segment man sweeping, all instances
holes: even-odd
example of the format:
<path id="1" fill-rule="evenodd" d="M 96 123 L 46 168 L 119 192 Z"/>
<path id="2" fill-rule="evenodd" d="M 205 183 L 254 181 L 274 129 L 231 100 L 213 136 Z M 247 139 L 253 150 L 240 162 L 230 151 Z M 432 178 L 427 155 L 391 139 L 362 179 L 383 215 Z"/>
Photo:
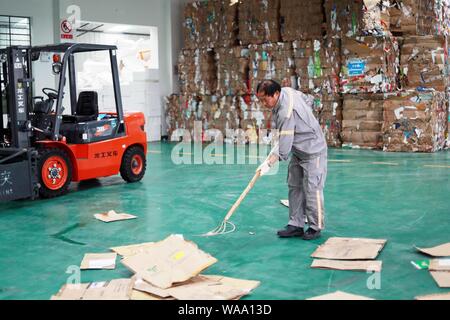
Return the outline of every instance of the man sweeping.
<path id="1" fill-rule="evenodd" d="M 288 172 L 289 200 L 289 223 L 285 229 L 278 232 L 278 236 L 282 238 L 300 237 L 307 241 L 319 238 L 324 228 L 324 198 L 323 194 L 327 173 L 327 160 L 328 150 L 326 141 L 318 121 L 312 113 L 313 100 L 309 96 L 290 88 L 281 88 L 280 84 L 272 80 L 267 80 L 260 83 L 257 88 L 257 95 L 261 103 L 267 108 L 272 109 L 275 127 L 279 132 L 279 150 L 275 150 L 269 158 L 257 169 L 261 171 L 261 176 L 267 175 L 273 165 L 280 161 L 287 161 L 292 153 Z M 305 233 L 305 216 L 308 220 L 309 228 Z"/>

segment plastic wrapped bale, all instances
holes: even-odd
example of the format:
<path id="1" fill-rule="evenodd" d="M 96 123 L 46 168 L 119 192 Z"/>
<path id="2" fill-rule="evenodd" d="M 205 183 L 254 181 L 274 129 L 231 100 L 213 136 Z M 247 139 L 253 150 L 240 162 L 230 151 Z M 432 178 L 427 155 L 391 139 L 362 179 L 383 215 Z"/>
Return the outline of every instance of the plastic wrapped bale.
<path id="1" fill-rule="evenodd" d="M 324 5 L 326 17 L 327 32 L 328 36 L 340 38 L 358 36 L 383 36 L 390 35 L 389 0 L 383 0 L 363 1 L 361 0 L 325 0 Z"/>
<path id="2" fill-rule="evenodd" d="M 346 38 L 342 40 L 342 66 L 340 74 L 341 82 L 341 91 L 344 93 L 371 93 L 390 92 L 395 91 L 398 87 L 398 74 L 400 62 L 399 53 L 399 45 L 397 39 L 393 37 L 359 37 L 355 38 Z"/>
<path id="3" fill-rule="evenodd" d="M 445 1 L 437 0 L 391 0 L 391 5 L 389 10 L 391 25 L 391 32 L 402 36 L 409 35 L 419 35 L 423 36 L 428 35 L 443 35 L 445 27 L 444 12 L 444 7 L 448 6 Z"/>
<path id="4" fill-rule="evenodd" d="M 279 17 L 280 0 L 239 0 L 239 38 L 241 45 L 258 44 L 269 42 L 275 43 L 281 40 L 280 32 Z"/>
<path id="5" fill-rule="evenodd" d="M 358 95 L 344 95 L 342 130 L 342 136 L 343 146 L 355 148 L 374 149 L 381 149 L 383 136 L 382 132 L 383 118 L 383 108 L 384 94 L 360 94 Z"/>
<path id="6" fill-rule="evenodd" d="M 388 98 L 384 104 L 384 122 L 383 126 L 384 136 L 384 150 L 390 152 L 437 152 L 445 147 L 446 140 L 448 108 L 448 102 L 446 98 L 446 94 L 442 92 L 403 92 L 401 96 Z"/>
<path id="7" fill-rule="evenodd" d="M 249 50 L 245 47 L 233 47 L 229 48 L 215 48 L 217 65 L 217 81 L 218 85 L 217 90 L 217 94 L 223 96 L 228 96 L 241 95 L 249 93 L 249 81 L 248 77 L 249 69 Z"/>
<path id="8" fill-rule="evenodd" d="M 213 50 L 209 49 L 198 49 L 194 50 L 182 50 L 180 54 L 178 66 L 180 85 L 180 90 L 182 94 L 194 94 L 207 95 L 214 94 L 217 87 L 217 70 L 215 62 L 215 55 Z"/>
<path id="9" fill-rule="evenodd" d="M 280 12 L 281 30 L 281 34 L 283 41 L 308 40 L 312 38 L 321 38 L 323 34 L 322 26 L 325 21 L 323 11 L 322 0 L 281 0 Z"/>
<path id="10" fill-rule="evenodd" d="M 329 39 L 321 40 L 311 40 L 293 41 L 293 47 L 294 55 L 297 79 L 297 85 L 298 89 L 305 93 L 316 94 L 336 94 L 340 92 L 339 83 L 339 73 L 341 68 L 340 43 L 340 39 Z"/>
<path id="11" fill-rule="evenodd" d="M 284 87 L 296 87 L 295 65 L 294 61 L 292 43 L 275 43 L 273 44 L 253 45 L 249 46 L 250 52 L 250 88 L 252 93 L 255 93 L 258 84 L 262 81 L 268 79 L 272 79 L 280 83 Z"/>
<path id="12" fill-rule="evenodd" d="M 445 91 L 449 84 L 448 69 L 448 57 L 446 41 L 445 37 L 423 36 L 410 36 L 404 38 L 401 48 L 401 84 L 404 89 L 411 89 L 422 88 L 433 89 L 439 91 Z"/>

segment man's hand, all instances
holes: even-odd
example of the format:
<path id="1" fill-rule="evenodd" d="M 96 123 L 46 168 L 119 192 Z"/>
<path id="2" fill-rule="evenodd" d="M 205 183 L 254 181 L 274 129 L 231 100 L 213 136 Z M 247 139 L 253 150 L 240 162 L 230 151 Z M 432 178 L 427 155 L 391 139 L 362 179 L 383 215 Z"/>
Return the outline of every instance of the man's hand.
<path id="1" fill-rule="evenodd" d="M 266 175 L 270 172 L 271 168 L 271 167 L 268 160 L 264 161 L 262 165 L 258 168 L 256 172 L 260 171 L 260 176 L 264 176 Z"/>

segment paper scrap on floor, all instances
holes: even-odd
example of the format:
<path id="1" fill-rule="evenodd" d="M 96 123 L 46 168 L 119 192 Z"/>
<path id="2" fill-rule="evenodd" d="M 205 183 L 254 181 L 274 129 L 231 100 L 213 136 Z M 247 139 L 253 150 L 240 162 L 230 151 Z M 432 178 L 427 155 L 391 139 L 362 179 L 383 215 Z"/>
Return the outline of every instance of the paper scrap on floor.
<path id="1" fill-rule="evenodd" d="M 377 272 L 381 272 L 382 268 L 382 261 L 354 261 L 332 260 L 314 260 L 310 268 L 329 269 L 333 270 L 354 271 Z"/>
<path id="2" fill-rule="evenodd" d="M 446 244 L 441 245 L 431 248 L 420 248 L 416 247 L 417 250 L 421 252 L 430 256 L 437 257 L 450 257 L 450 243 L 446 243 Z"/>
<path id="3" fill-rule="evenodd" d="M 416 297 L 415 300 L 450 300 L 450 293 L 445 293 L 443 294 L 436 294 L 421 296 Z"/>
<path id="4" fill-rule="evenodd" d="M 438 285 L 442 288 L 450 288 L 450 272 L 445 272 L 439 271 L 437 272 L 432 270 L 431 275 Z"/>
<path id="5" fill-rule="evenodd" d="M 374 299 L 363 296 L 356 295 L 343 292 L 339 291 L 337 291 L 337 292 L 316 297 L 308 299 L 306 300 L 323 300 L 327 301 L 336 300 L 374 300 Z"/>
<path id="6" fill-rule="evenodd" d="M 122 262 L 127 268 L 149 283 L 160 288 L 165 289 L 172 287 L 174 284 L 184 282 L 198 275 L 204 270 L 217 262 L 217 259 L 206 253 L 200 250 L 196 244 L 184 240 L 183 236 L 179 235 L 173 235 L 162 241 L 156 243 L 145 252 L 124 258 Z"/>
<path id="7" fill-rule="evenodd" d="M 137 219 L 137 216 L 132 215 L 124 213 L 120 213 L 120 214 L 117 213 L 113 210 L 110 211 L 106 213 L 96 214 L 93 216 L 98 220 L 102 221 L 106 223 L 121 221 L 135 219 Z"/>
<path id="8" fill-rule="evenodd" d="M 50 299 L 53 300 L 130 300 L 133 287 L 133 279 L 118 279 L 105 282 L 100 282 L 85 284 L 70 284 L 63 286 L 59 292 Z"/>
<path id="9" fill-rule="evenodd" d="M 103 269 L 112 270 L 116 268 L 116 264 L 117 254 L 115 253 L 107 253 L 103 254 L 86 254 L 83 259 L 81 263 L 80 269 L 82 270 Z"/>
<path id="10" fill-rule="evenodd" d="M 282 205 L 288 208 L 289 208 L 289 200 L 282 200 L 280 201 Z"/>
<path id="11" fill-rule="evenodd" d="M 314 258 L 336 260 L 365 260 L 376 259 L 379 254 L 386 244 L 387 240 L 377 239 L 349 238 L 330 238 L 314 252 L 310 257 Z"/>
<path id="12" fill-rule="evenodd" d="M 150 243 L 145 243 L 126 246 L 116 247 L 115 247 L 109 249 L 123 257 L 131 256 L 135 255 L 139 253 L 143 253 L 147 252 L 147 249 L 153 247 L 155 243 L 153 242 L 148 242 Z"/>

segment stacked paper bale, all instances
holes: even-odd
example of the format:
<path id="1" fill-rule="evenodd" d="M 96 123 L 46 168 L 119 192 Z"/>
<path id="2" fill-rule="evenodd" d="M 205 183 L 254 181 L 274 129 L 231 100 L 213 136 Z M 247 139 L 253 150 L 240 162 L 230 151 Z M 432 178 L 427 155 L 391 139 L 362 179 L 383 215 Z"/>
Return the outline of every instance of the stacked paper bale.
<path id="1" fill-rule="evenodd" d="M 227 48 L 229 47 L 215 48 L 217 65 L 217 81 L 218 85 L 217 90 L 217 94 L 222 96 L 247 94 L 249 91 L 248 75 L 249 71 L 249 48 L 236 46 L 236 47 Z"/>
<path id="2" fill-rule="evenodd" d="M 344 146 L 347 146 L 355 148 L 374 149 L 381 149 L 383 136 L 382 130 L 383 122 L 383 110 L 384 94 L 359 94 L 357 95 L 345 95 L 344 100 L 342 130 L 342 138 Z"/>
<path id="3" fill-rule="evenodd" d="M 272 79 L 278 82 L 284 86 L 295 87 L 296 78 L 295 73 L 295 68 L 292 43 L 289 42 L 285 43 L 271 43 L 260 45 L 249 45 L 250 53 L 250 88 L 253 93 L 255 93 L 258 84 L 263 80 L 268 79 Z"/>
<path id="4" fill-rule="evenodd" d="M 217 0 L 215 1 L 197 1 L 187 4 L 184 11 L 184 36 L 185 48 L 189 49 L 206 48 L 210 48 L 235 45 L 237 42 L 237 4 L 230 0 Z"/>
<path id="5" fill-rule="evenodd" d="M 404 38 L 401 50 L 401 80 L 403 89 L 413 89 L 420 88 L 433 89 L 439 91 L 445 91 L 449 84 L 448 65 L 448 54 L 446 51 L 446 38 L 438 36 L 409 36 Z"/>
<path id="6" fill-rule="evenodd" d="M 314 111 L 313 111 L 321 126 L 326 139 L 327 143 L 329 147 L 342 147 L 342 140 L 341 136 L 343 115 L 342 112 L 342 100 L 340 96 L 336 95 L 315 95 Z"/>
<path id="7" fill-rule="evenodd" d="M 240 120 L 239 99 L 235 96 L 226 96 L 222 97 L 212 96 L 203 96 L 199 106 L 201 114 L 202 126 L 203 130 L 219 130 L 224 140 L 227 135 L 227 131 L 230 130 L 236 131 L 240 126 Z"/>
<path id="8" fill-rule="evenodd" d="M 280 0 L 239 0 L 239 39 L 242 45 L 259 44 L 270 42 L 275 43 L 281 40 L 279 22 L 279 16 Z"/>
<path id="9" fill-rule="evenodd" d="M 170 140 L 178 141 L 181 139 L 187 141 L 191 139 L 195 121 L 198 121 L 199 117 L 197 112 L 198 106 L 198 98 L 190 95 L 175 95 L 175 94 L 168 97 L 166 103 L 166 122 L 168 126 L 168 136 Z"/>
<path id="10" fill-rule="evenodd" d="M 385 151 L 394 152 L 435 152 L 443 149 L 446 141 L 447 123 L 447 115 L 448 101 L 444 92 L 421 92 L 413 91 L 411 92 L 403 92 L 401 95 L 387 99 L 384 104 L 384 120 L 383 129 L 384 133 L 383 142 Z"/>
<path id="11" fill-rule="evenodd" d="M 364 35 L 369 35 L 378 36 L 389 35 L 389 27 L 390 23 L 389 14 L 389 1 L 384 1 L 340 0 L 324 0 L 324 6 L 326 15 L 327 29 L 328 36 L 340 38 Z"/>
<path id="12" fill-rule="evenodd" d="M 370 93 L 391 92 L 397 89 L 397 85 L 399 64 L 399 47 L 397 39 L 393 37 L 373 37 L 364 37 L 346 38 L 342 39 L 342 67 L 340 75 L 341 79 L 341 88 L 343 93 Z"/>
<path id="13" fill-rule="evenodd" d="M 269 137 L 272 127 L 272 110 L 263 107 L 259 102 L 255 95 L 248 95 L 240 98 L 240 107 L 239 107 L 241 114 L 241 129 L 246 133 L 247 143 L 259 143 L 257 142 L 269 143 L 271 138 Z"/>
<path id="14" fill-rule="evenodd" d="M 192 94 L 207 95 L 214 94 L 217 87 L 217 71 L 215 61 L 215 55 L 213 50 L 209 49 L 198 49 L 194 50 L 182 50 L 179 57 L 178 69 L 180 84 L 180 90 L 182 94 Z"/>
<path id="15" fill-rule="evenodd" d="M 404 36 L 405 35 L 441 35 L 443 31 L 443 23 L 442 19 L 443 9 L 443 2 L 434 0 L 425 1 L 409 0 L 391 0 L 391 5 L 389 9 L 390 19 L 391 24 L 390 28 L 392 33 Z"/>
<path id="16" fill-rule="evenodd" d="M 322 28 L 324 21 L 324 17 L 322 4 L 322 0 L 281 0 L 280 12 L 281 30 L 281 34 L 283 41 L 307 40 L 313 38 L 321 38 L 323 34 Z"/>

